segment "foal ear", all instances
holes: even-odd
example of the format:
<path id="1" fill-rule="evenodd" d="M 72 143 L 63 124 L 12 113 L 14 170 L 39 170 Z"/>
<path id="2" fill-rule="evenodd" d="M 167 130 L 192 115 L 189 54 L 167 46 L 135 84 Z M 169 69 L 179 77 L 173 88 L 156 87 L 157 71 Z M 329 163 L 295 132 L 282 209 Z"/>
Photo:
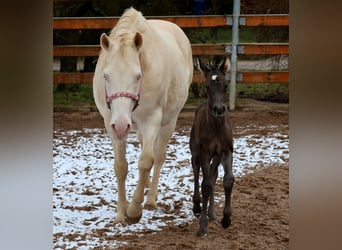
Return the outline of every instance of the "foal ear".
<path id="1" fill-rule="evenodd" d="M 136 32 L 134 39 L 134 43 L 137 49 L 137 51 L 139 51 L 143 43 L 143 38 L 141 34 L 142 33 Z"/>
<path id="2" fill-rule="evenodd" d="M 104 33 L 102 33 L 100 39 L 100 44 L 102 48 L 102 49 L 107 50 L 110 48 L 111 44 L 110 38 Z"/>
<path id="3" fill-rule="evenodd" d="M 203 64 L 203 63 L 199 58 L 198 61 L 199 68 L 203 73 L 204 71 L 204 75 L 206 76 L 210 73 L 210 69 L 206 66 L 208 65 Z"/>
<path id="4" fill-rule="evenodd" d="M 228 57 L 225 57 L 225 59 L 223 63 L 219 66 L 219 70 L 224 73 L 228 72 L 230 69 L 230 61 Z"/>

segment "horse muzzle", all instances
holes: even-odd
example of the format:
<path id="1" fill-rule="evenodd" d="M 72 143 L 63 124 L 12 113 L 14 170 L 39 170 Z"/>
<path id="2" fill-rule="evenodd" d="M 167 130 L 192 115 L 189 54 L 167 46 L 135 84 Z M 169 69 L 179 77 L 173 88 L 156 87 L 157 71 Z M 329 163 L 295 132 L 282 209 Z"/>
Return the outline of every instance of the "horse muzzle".
<path id="1" fill-rule="evenodd" d="M 119 118 L 115 120 L 111 123 L 111 127 L 113 131 L 116 138 L 120 140 L 125 139 L 130 131 L 132 126 L 131 122 L 130 122 L 126 119 L 122 117 L 119 117 Z"/>
<path id="2" fill-rule="evenodd" d="M 219 118 L 220 117 L 224 117 L 225 115 L 226 109 L 227 109 L 225 105 L 223 104 L 221 105 L 214 105 L 212 111 L 213 109 L 213 112 L 214 116 Z"/>

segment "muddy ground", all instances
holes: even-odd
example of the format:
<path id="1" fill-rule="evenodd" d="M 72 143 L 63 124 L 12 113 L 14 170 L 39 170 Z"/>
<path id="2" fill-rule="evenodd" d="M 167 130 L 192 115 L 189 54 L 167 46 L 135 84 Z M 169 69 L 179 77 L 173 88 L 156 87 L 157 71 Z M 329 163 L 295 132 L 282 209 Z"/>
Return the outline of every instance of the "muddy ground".
<path id="1" fill-rule="evenodd" d="M 232 225 L 227 229 L 223 229 L 219 222 L 210 222 L 208 226 L 208 236 L 199 239 L 195 236 L 198 228 L 198 219 L 186 225 L 171 226 L 159 232 L 152 234 L 148 232 L 141 237 L 131 236 L 115 236 L 118 240 L 128 242 L 128 245 L 122 246 L 117 249 L 289 249 L 289 196 L 288 163 L 283 165 L 258 166 L 253 173 L 236 178 L 233 190 L 232 203 L 233 212 L 232 219 Z M 268 126 L 274 126 L 269 129 L 273 131 L 276 126 L 283 132 L 288 133 L 288 111 L 275 110 L 271 111 L 234 111 L 229 114 L 233 130 L 262 135 L 270 133 Z M 98 112 L 54 112 L 54 129 L 62 129 L 103 128 L 103 122 Z M 176 128 L 189 127 L 192 123 L 194 111 L 180 113 Z M 216 183 L 216 195 L 223 195 L 222 183 Z M 219 204 L 216 212 L 219 221 L 222 217 L 222 210 L 223 204 Z M 112 249 L 105 246 L 100 249 Z M 100 230 L 97 237 L 102 237 Z M 233 136 L 241 136 L 240 133 Z"/>

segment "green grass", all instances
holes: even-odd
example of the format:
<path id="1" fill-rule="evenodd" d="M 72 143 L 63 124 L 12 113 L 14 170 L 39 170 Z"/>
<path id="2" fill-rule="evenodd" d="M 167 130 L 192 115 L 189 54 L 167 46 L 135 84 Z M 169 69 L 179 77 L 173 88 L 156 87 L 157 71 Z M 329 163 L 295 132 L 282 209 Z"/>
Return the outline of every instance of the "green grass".
<path id="1" fill-rule="evenodd" d="M 67 106 L 84 104 L 88 104 L 93 105 L 94 103 L 92 88 L 92 84 L 73 84 L 71 85 L 64 85 L 63 87 L 59 86 L 54 86 L 53 91 L 53 98 L 54 106 Z"/>

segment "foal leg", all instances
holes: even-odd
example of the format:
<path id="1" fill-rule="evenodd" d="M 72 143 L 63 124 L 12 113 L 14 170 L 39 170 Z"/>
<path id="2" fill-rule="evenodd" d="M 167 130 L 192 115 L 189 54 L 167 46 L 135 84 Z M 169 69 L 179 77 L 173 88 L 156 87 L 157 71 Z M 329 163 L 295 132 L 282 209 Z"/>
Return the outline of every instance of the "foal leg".
<path id="1" fill-rule="evenodd" d="M 232 170 L 232 164 L 233 160 L 232 156 L 232 152 L 229 152 L 225 157 L 223 161 L 224 170 L 225 174 L 224 175 L 223 184 L 225 192 L 225 206 L 223 212 L 223 217 L 221 221 L 221 224 L 223 228 L 227 228 L 229 227 L 231 223 L 231 218 L 230 220 L 231 214 L 231 195 L 234 182 L 234 178 Z"/>
<path id="2" fill-rule="evenodd" d="M 204 236 L 208 233 L 206 231 L 208 220 L 207 215 L 207 211 L 209 196 L 212 194 L 213 190 L 213 185 L 210 176 L 210 166 L 208 157 L 202 155 L 201 158 L 201 163 L 202 161 L 201 168 L 202 166 L 203 179 L 201 187 L 202 199 L 202 209 L 200 217 L 200 226 L 196 236 L 200 237 Z"/>
<path id="3" fill-rule="evenodd" d="M 210 196 L 210 199 L 208 211 L 208 216 L 210 220 L 214 221 L 216 220 L 216 216 L 214 202 L 214 194 L 215 186 L 218 174 L 218 167 L 220 163 L 220 160 L 217 156 L 213 158 L 210 168 L 210 176 L 213 187 L 213 190 Z"/>
<path id="4" fill-rule="evenodd" d="M 155 150 L 154 157 L 154 166 L 152 182 L 149 190 L 147 196 L 147 200 L 144 207 L 148 209 L 153 209 L 157 207 L 157 203 L 156 202 L 158 194 L 158 187 L 160 172 L 165 160 L 166 155 L 167 145 L 172 134 L 175 128 L 177 120 L 176 116 L 175 119 L 171 121 L 168 125 L 162 127 L 160 130 L 154 149 Z"/>
<path id="5" fill-rule="evenodd" d="M 194 175 L 194 185 L 193 204 L 193 212 L 196 217 L 199 217 L 201 212 L 201 197 L 199 191 L 199 176 L 200 164 L 199 155 L 194 153 L 192 153 L 191 161 Z"/>

